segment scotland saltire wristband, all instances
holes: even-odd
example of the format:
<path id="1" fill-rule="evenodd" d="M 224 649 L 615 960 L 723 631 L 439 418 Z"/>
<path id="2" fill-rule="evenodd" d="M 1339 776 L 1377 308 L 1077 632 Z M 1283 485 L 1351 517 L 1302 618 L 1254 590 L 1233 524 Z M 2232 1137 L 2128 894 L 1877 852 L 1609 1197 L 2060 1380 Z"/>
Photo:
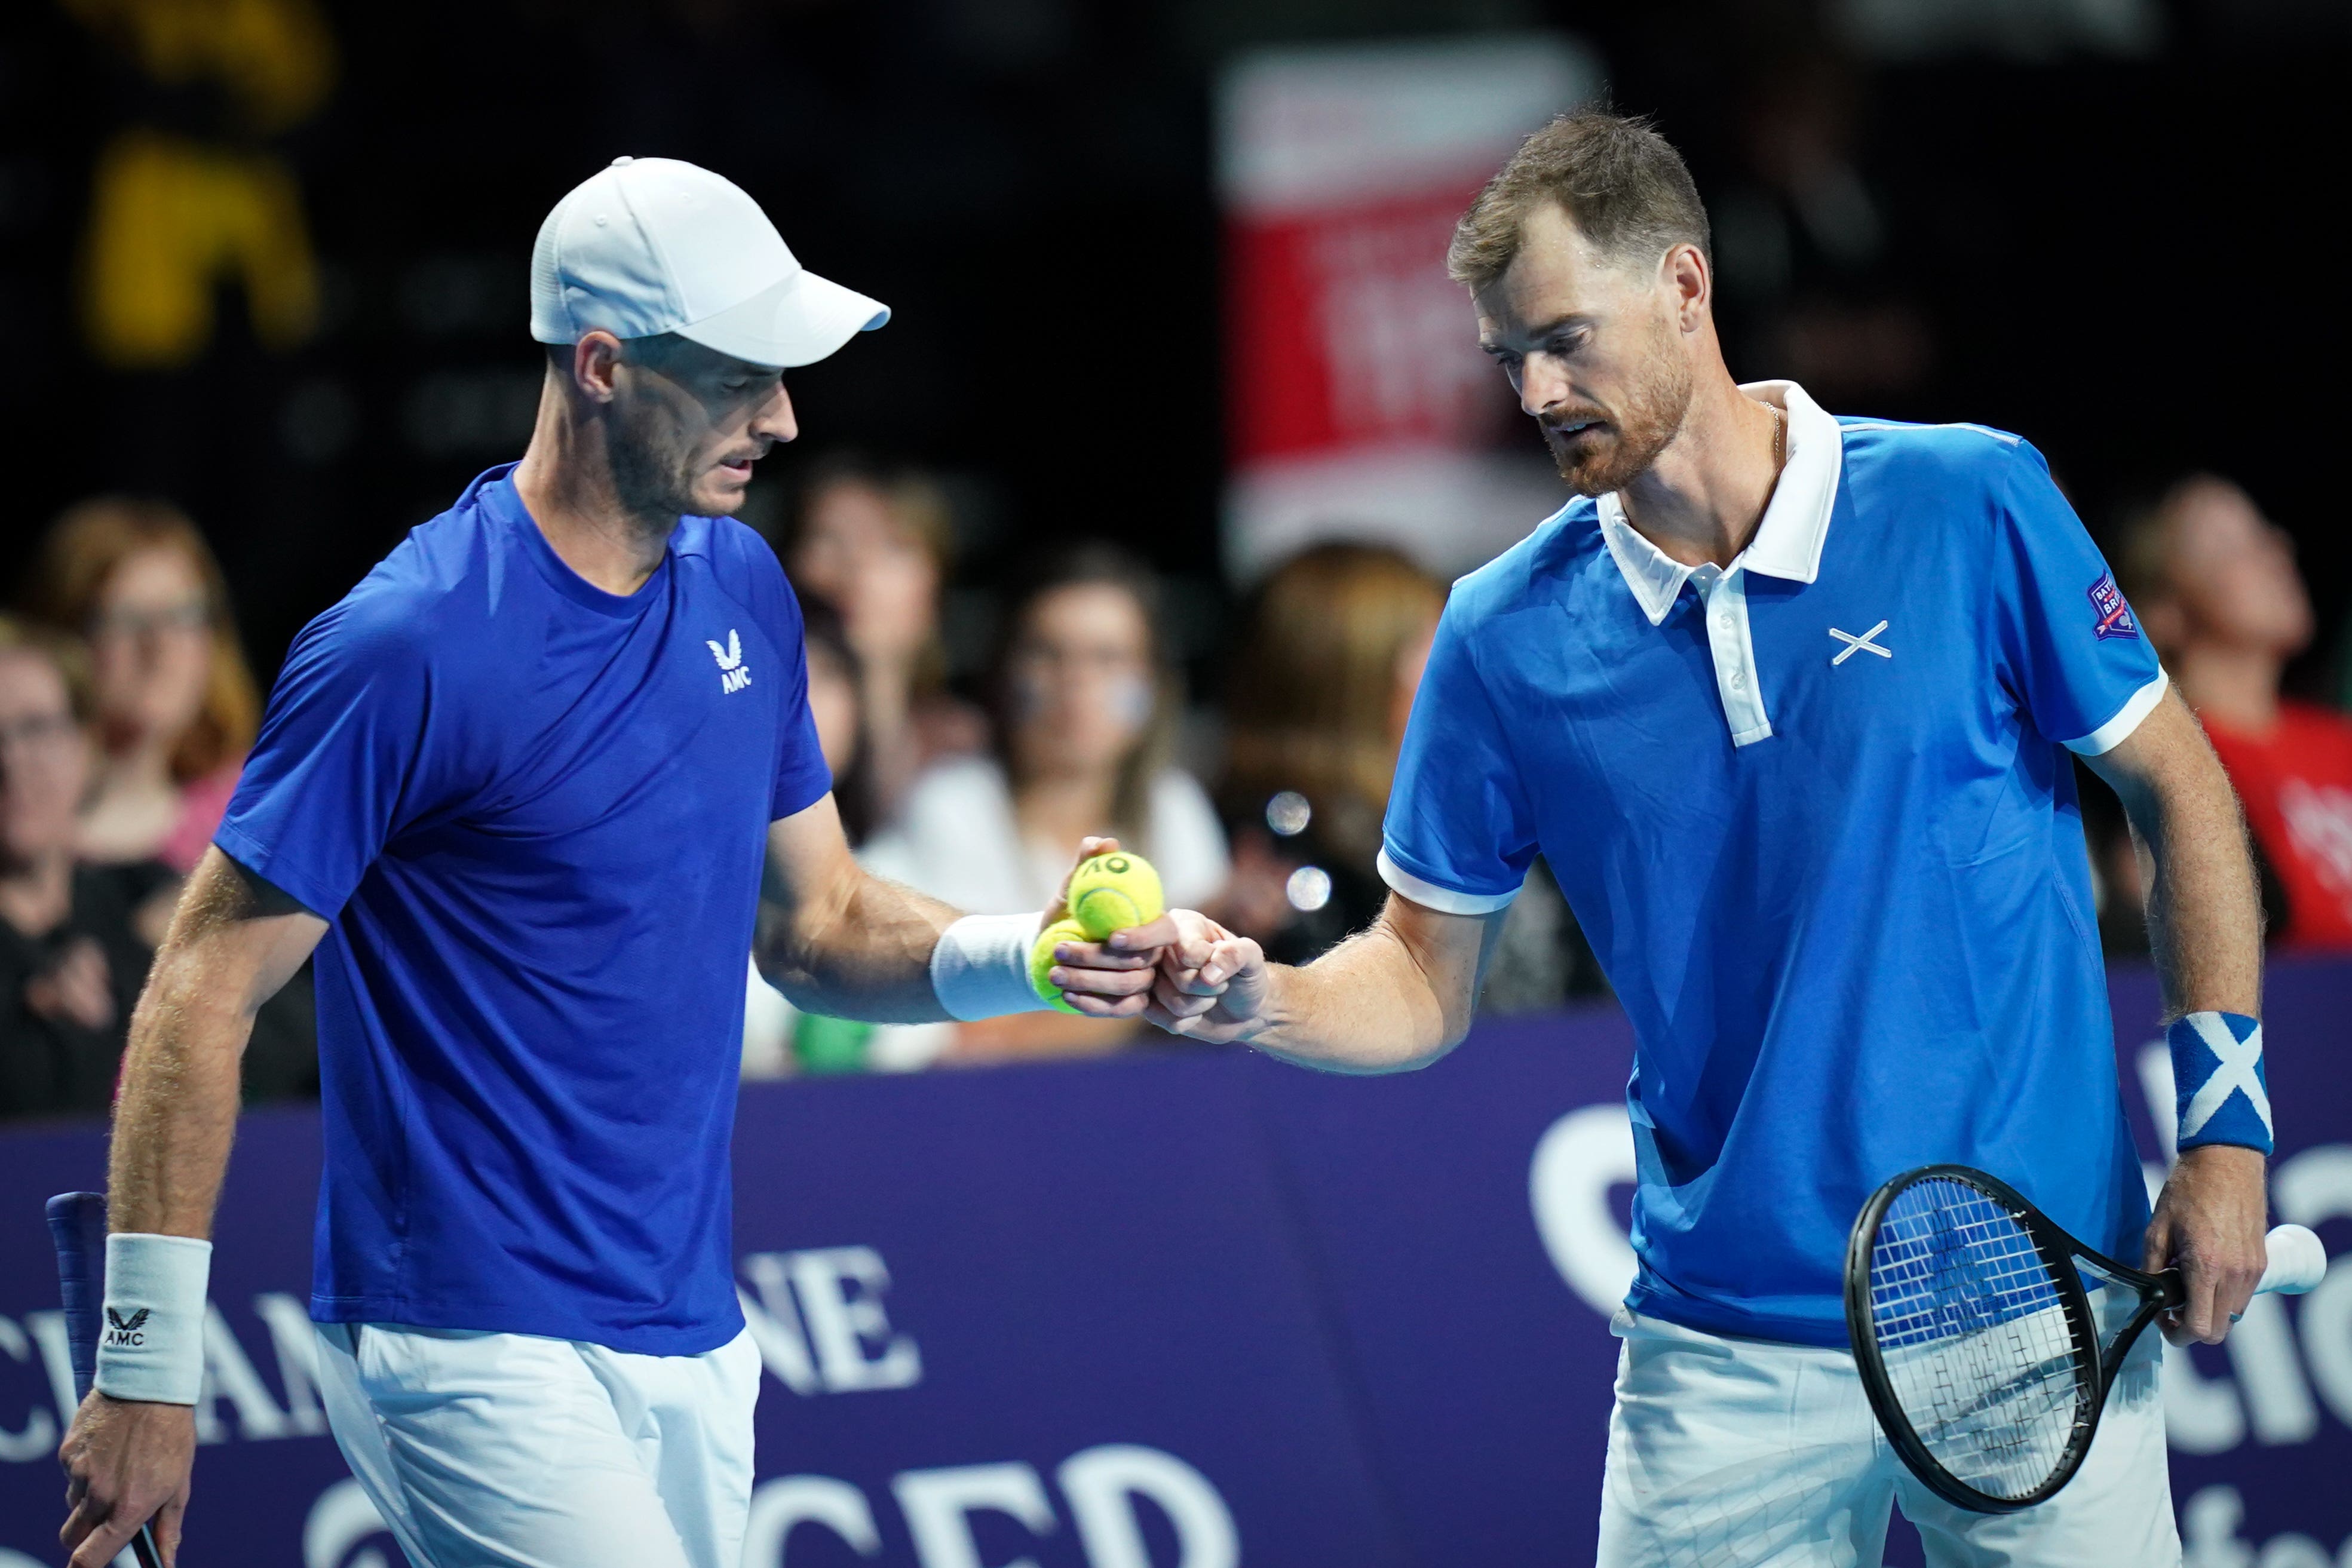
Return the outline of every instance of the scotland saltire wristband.
<path id="1" fill-rule="evenodd" d="M 1030 950 L 1039 936 L 1043 918 L 1036 914 L 1012 915 L 969 915 L 956 921 L 940 935 L 929 962 L 929 973 L 937 998 L 950 1017 L 968 1022 L 1013 1013 L 1046 1010 L 1049 1004 L 1038 996 L 1029 978 Z"/>
<path id="2" fill-rule="evenodd" d="M 108 1237 L 103 1314 L 97 1348 L 94 1388 L 116 1399 L 194 1406 L 201 1393 L 205 1368 L 204 1337 L 212 1242 L 203 1239 L 161 1234 L 119 1233 Z"/>
<path id="3" fill-rule="evenodd" d="M 2272 1114 L 2262 1056 L 2262 1025 L 2256 1019 L 2232 1013 L 2206 1011 L 2184 1015 L 2170 1025 L 2167 1035 L 2174 1070 L 2178 1120 L 2178 1148 L 2183 1151 L 2211 1143 L 2255 1148 L 2266 1155 L 2273 1149 Z"/>

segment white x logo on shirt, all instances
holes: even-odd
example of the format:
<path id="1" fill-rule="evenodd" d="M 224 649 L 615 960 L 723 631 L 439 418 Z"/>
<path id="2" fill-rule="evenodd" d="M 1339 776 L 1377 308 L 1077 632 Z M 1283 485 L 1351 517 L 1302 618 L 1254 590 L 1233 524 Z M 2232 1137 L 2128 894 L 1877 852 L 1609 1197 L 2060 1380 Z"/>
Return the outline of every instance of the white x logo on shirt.
<path id="1" fill-rule="evenodd" d="M 1843 664 L 1858 651 L 1866 651 L 1884 658 L 1892 659 L 1891 650 L 1875 643 L 1873 639 L 1886 629 L 1889 622 L 1885 619 L 1858 637 L 1833 627 L 1828 629 L 1829 634 L 1843 642 L 1847 645 L 1831 660 L 1833 666 Z"/>
<path id="2" fill-rule="evenodd" d="M 2195 1093 L 2181 1116 L 2179 1137 L 2193 1137 L 2223 1106 L 2233 1091 L 2242 1090 L 2268 1133 L 2272 1131 L 2272 1114 L 2266 1093 L 2254 1071 L 2262 1051 L 2262 1036 L 2259 1025 L 2244 1042 L 2235 1040 L 2224 1020 L 2210 1015 L 2191 1015 L 2189 1022 L 2200 1040 L 2216 1054 L 2220 1064 Z"/>

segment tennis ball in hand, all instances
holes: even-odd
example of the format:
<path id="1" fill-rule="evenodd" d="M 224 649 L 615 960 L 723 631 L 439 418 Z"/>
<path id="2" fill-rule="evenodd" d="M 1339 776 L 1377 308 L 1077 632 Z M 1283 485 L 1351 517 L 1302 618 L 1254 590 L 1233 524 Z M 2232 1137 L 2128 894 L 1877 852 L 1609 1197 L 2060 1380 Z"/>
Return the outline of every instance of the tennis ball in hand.
<path id="1" fill-rule="evenodd" d="M 1081 862 L 1074 873 L 1068 889 L 1069 914 L 1090 941 L 1101 942 L 1117 931 L 1142 925 L 1158 918 L 1164 911 L 1162 886 L 1155 869 L 1140 856 L 1122 850 L 1092 857 Z"/>
<path id="2" fill-rule="evenodd" d="M 1035 994 L 1056 1009 L 1067 1013 L 1079 1014 L 1080 1010 L 1065 1000 L 1063 993 L 1046 977 L 1056 965 L 1055 950 L 1058 944 L 1067 941 L 1085 941 L 1089 939 L 1076 919 L 1065 919 L 1047 925 L 1041 933 L 1032 949 L 1029 966 L 1030 979 Z"/>

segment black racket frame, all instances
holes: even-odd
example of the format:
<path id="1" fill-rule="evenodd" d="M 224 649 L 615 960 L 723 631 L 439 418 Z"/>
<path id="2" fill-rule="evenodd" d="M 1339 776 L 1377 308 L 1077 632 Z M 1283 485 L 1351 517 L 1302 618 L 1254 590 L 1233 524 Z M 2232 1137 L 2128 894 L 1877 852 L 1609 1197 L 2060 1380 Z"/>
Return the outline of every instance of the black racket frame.
<path id="1" fill-rule="evenodd" d="M 1889 1442 L 1914 1475 L 1937 1495 L 1961 1508 L 1986 1513 L 2015 1512 L 2046 1500 L 2072 1479 L 2086 1456 L 2110 1389 L 2126 1356 L 2158 1312 L 2181 1304 L 2186 1295 L 2177 1269 L 2155 1275 L 2124 1265 L 2081 1243 L 2008 1185 L 1980 1170 L 1955 1164 L 1934 1164 L 1902 1173 L 1882 1185 L 1865 1204 L 1850 1235 L 1844 1270 L 1844 1308 L 1853 1350 L 1867 1398 Z M 1908 1187 L 1931 1178 L 1949 1179 L 1975 1188 L 2008 1208 L 2025 1231 L 2052 1275 L 2076 1356 L 2076 1383 L 2084 1396 L 2065 1450 L 2050 1478 L 2027 1496 L 2012 1499 L 1988 1494 L 1953 1476 L 1928 1452 L 1897 1400 L 1874 1333 L 1869 1275 L 1880 1225 L 1889 1206 Z M 2105 1352 L 2074 1260 L 2079 1256 L 2140 1293 L 2141 1302 Z"/>

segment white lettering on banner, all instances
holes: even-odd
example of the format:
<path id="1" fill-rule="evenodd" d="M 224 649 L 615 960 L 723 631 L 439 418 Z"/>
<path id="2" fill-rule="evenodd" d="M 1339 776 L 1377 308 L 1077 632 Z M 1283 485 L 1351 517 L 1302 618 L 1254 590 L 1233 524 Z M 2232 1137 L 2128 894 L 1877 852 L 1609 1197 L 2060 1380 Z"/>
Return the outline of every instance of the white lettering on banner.
<path id="1" fill-rule="evenodd" d="M 909 1530 L 921 1568 L 986 1568 L 971 1531 L 970 1515 L 988 1511 L 1009 1515 L 1035 1535 L 1051 1533 L 1058 1521 L 1035 1469 L 1024 1463 L 1007 1462 L 902 1472 L 892 1479 L 892 1489 Z M 1003 1568 L 1039 1568 L 1034 1558 L 1023 1557 Z"/>
<path id="2" fill-rule="evenodd" d="M 887 1267 L 875 1249 L 859 1246 L 790 1253 L 793 1285 L 826 1386 L 835 1392 L 908 1387 L 921 1379 L 920 1352 L 911 1337 L 894 1333 L 879 1301 L 890 1283 Z M 878 1344 L 878 1354 L 868 1358 L 867 1343 Z"/>
<path id="3" fill-rule="evenodd" d="M 790 1476 L 761 1484 L 752 1495 L 742 1557 L 743 1568 L 759 1568 L 771 1563 L 782 1568 L 788 1540 L 794 1527 L 805 1523 L 824 1526 L 864 1557 L 878 1555 L 883 1542 L 866 1496 L 852 1484 L 825 1476 Z"/>
<path id="4" fill-rule="evenodd" d="M 217 1403 L 224 1396 L 234 1406 L 239 1434 L 247 1439 L 263 1440 L 293 1436 L 286 1413 L 278 1406 L 217 1306 L 208 1304 L 205 1324 L 205 1375 L 194 1414 L 199 1444 L 222 1442 L 228 1436 L 218 1420 Z"/>
<path id="5" fill-rule="evenodd" d="M 1073 1456 L 1057 1469 L 1056 1478 L 1080 1533 L 1091 1568 L 1154 1568 L 1134 1505 L 1139 1498 L 1154 1502 L 1174 1528 L 1178 1544 L 1177 1568 L 1238 1568 L 1241 1553 L 1236 1526 L 1219 1492 L 1201 1471 L 1163 1450 L 1135 1445 L 1103 1445 Z"/>
<path id="6" fill-rule="evenodd" d="M 12 1428 L 0 1425 L 0 1462 L 26 1462 L 51 1457 L 61 1437 L 57 1421 L 47 1407 L 36 1403 L 29 1407 L 23 1427 Z M 21 1364 L 30 1364 L 36 1351 L 30 1339 L 15 1321 L 0 1315 L 0 1353 Z"/>
<path id="7" fill-rule="evenodd" d="M 882 1303 L 891 1279 L 880 1253 L 869 1247 L 852 1246 L 790 1252 L 750 1254 L 741 1260 L 741 1270 L 758 1293 L 757 1301 L 738 1290 L 748 1325 L 768 1371 L 793 1393 L 803 1396 L 910 1387 L 921 1381 L 920 1348 L 910 1336 L 894 1331 Z"/>
<path id="8" fill-rule="evenodd" d="M 791 1292 L 784 1253 L 761 1253 L 747 1256 L 740 1266 L 760 1294 L 757 1302 L 738 1289 L 739 1301 L 765 1369 L 792 1392 L 806 1397 L 823 1390 Z"/>
<path id="9" fill-rule="evenodd" d="M 254 1311 L 268 1329 L 286 1396 L 286 1436 L 314 1436 L 327 1432 L 327 1423 L 318 1393 L 318 1336 L 305 1302 L 289 1293 L 267 1291 L 253 1298 Z"/>
<path id="10" fill-rule="evenodd" d="M 62 1311 L 51 1310 L 25 1313 L 22 1323 L 39 1349 L 50 1382 L 53 1401 L 60 1422 L 68 1422 L 78 1406 L 68 1339 Z"/>
<path id="11" fill-rule="evenodd" d="M 1538 1233 L 1556 1270 L 1582 1300 L 1605 1317 L 1614 1313 L 1632 1286 L 1638 1266 L 1633 1249 L 1608 1201 L 1612 1186 L 1633 1182 L 1637 1172 L 1627 1110 L 1622 1103 L 1608 1103 L 1573 1110 L 1556 1120 L 1538 1140 L 1529 1169 L 1530 1201 Z"/>
<path id="12" fill-rule="evenodd" d="M 2352 1255 L 2335 1259 L 2318 1287 L 2300 1301 L 2298 1314 L 2305 1356 L 2322 1399 L 2339 1421 L 2352 1427 Z M 2352 1219 L 2352 1147 L 2334 1145 L 2306 1150 L 2280 1164 L 2271 1180 L 2273 1202 L 2282 1218 L 2315 1228 L 2330 1220 Z"/>
<path id="13" fill-rule="evenodd" d="M 923 1376 L 920 1348 L 913 1337 L 894 1328 L 884 1307 L 891 1275 L 878 1250 L 863 1245 L 750 1255 L 740 1260 L 752 1290 L 737 1291 L 748 1327 L 766 1370 L 797 1396 L 914 1387 Z M 194 1416 L 199 1443 L 314 1437 L 328 1431 L 319 1388 L 315 1332 L 305 1301 L 293 1292 L 266 1291 L 252 1297 L 252 1310 L 267 1337 L 283 1395 L 282 1405 L 223 1311 L 208 1303 L 205 1324 L 205 1375 Z M 0 1427 L 0 1463 L 52 1462 L 56 1444 L 74 1409 L 73 1377 L 62 1312 L 47 1309 L 0 1320 L 0 1365 L 39 1366 L 48 1377 L 48 1408 L 35 1397 L 23 1419 Z"/>
<path id="14" fill-rule="evenodd" d="M 2339 1568 L 2339 1564 L 2352 1564 L 2352 1537 L 2347 1537 L 2335 1554 L 2310 1535 L 2292 1531 L 2271 1537 L 2262 1544 L 2259 1553 L 2238 1535 L 2245 1516 L 2242 1497 L 2234 1486 L 2217 1485 L 2202 1488 L 2189 1497 L 2179 1510 L 2183 1549 L 2182 1568 Z"/>

